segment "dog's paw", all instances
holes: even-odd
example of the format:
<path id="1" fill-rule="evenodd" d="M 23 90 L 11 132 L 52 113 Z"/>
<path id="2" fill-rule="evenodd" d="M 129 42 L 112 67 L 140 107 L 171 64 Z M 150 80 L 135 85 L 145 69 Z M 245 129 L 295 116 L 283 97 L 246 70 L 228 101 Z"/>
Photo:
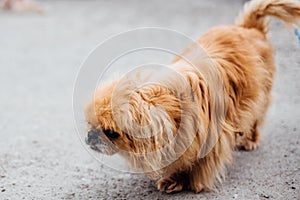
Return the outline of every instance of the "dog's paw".
<path id="1" fill-rule="evenodd" d="M 246 140 L 241 143 L 236 145 L 236 148 L 239 150 L 251 151 L 257 149 L 259 145 L 259 144 L 260 143 L 256 142 L 250 140 Z"/>
<path id="2" fill-rule="evenodd" d="M 250 133 L 246 134 L 245 134 L 242 132 L 240 132 L 236 133 L 236 146 L 238 148 L 236 149 L 249 151 L 257 149 L 259 145 L 259 135 L 260 135 L 258 131 L 256 130 Z"/>
<path id="3" fill-rule="evenodd" d="M 182 190 L 183 189 L 183 185 L 182 183 L 172 179 L 173 178 L 162 178 L 158 181 L 157 186 L 158 190 L 163 191 L 161 192 L 171 193 L 178 192 Z"/>
<path id="4" fill-rule="evenodd" d="M 196 193 L 198 193 L 202 192 L 204 188 L 202 184 L 198 183 L 193 183 L 195 184 L 191 184 L 191 188 L 190 189 L 192 190 Z"/>
<path id="5" fill-rule="evenodd" d="M 250 141 L 252 140 L 247 140 L 247 142 L 246 140 L 242 146 L 246 151 L 249 151 L 254 150 L 258 148 L 258 142 Z"/>

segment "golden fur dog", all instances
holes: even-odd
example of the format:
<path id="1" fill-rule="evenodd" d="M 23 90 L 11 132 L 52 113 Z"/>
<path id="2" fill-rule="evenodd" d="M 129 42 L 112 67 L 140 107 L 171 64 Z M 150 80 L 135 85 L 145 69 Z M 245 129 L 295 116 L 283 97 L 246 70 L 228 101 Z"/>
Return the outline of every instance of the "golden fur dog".
<path id="1" fill-rule="evenodd" d="M 118 153 L 127 158 L 135 169 L 142 171 L 157 181 L 158 189 L 168 193 L 189 189 L 197 192 L 214 189 L 217 182 L 221 181 L 226 164 L 230 163 L 232 159 L 232 152 L 237 146 L 251 151 L 258 146 L 260 138 L 259 129 L 264 120 L 266 111 L 271 99 L 271 93 L 275 68 L 274 66 L 273 49 L 265 36 L 268 29 L 265 17 L 270 15 L 282 19 L 286 24 L 299 25 L 300 15 L 300 3 L 292 0 L 254 0 L 245 6 L 245 9 L 237 19 L 236 25 L 223 26 L 212 28 L 172 63 L 169 67 L 184 79 L 179 79 L 171 74 L 165 74 L 157 78 L 160 84 L 147 84 L 137 88 L 137 80 L 143 82 L 143 76 L 132 75 L 114 81 L 98 89 L 86 109 L 86 119 L 89 131 L 86 141 L 94 150 L 107 154 Z M 195 47 L 200 44 L 210 59 L 210 63 L 206 61 L 205 54 L 195 52 Z M 182 58 L 187 57 L 192 60 L 193 65 Z M 153 76 L 164 74 L 154 72 Z M 215 65 L 215 71 L 211 66 Z"/>

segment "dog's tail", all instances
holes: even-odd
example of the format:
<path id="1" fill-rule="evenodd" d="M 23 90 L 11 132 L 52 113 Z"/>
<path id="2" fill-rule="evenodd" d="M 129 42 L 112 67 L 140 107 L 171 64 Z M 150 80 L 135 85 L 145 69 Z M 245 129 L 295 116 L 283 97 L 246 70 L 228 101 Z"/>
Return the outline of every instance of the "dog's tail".
<path id="1" fill-rule="evenodd" d="M 245 5 L 244 10 L 239 16 L 236 21 L 236 25 L 248 28 L 254 28 L 259 30 L 265 34 L 268 30 L 268 23 L 266 23 L 265 18 L 267 16 L 273 16 L 278 18 L 282 20 L 289 25 L 293 25 L 300 28 L 300 2 L 297 0 L 252 0 Z"/>

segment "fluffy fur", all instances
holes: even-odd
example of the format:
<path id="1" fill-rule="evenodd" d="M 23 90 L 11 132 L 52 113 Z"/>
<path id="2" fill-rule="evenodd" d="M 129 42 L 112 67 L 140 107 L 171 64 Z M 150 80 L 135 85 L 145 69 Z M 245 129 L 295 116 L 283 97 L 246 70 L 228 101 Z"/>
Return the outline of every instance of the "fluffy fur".
<path id="1" fill-rule="evenodd" d="M 224 168 L 232 159 L 232 152 L 237 146 L 251 151 L 258 146 L 260 135 L 258 130 L 264 120 L 266 111 L 271 99 L 271 93 L 275 68 L 274 66 L 273 49 L 266 37 L 268 27 L 264 17 L 269 15 L 281 19 L 288 24 L 299 25 L 300 13 L 300 3 L 292 0 L 255 0 L 247 4 L 237 20 L 236 25 L 215 27 L 210 30 L 197 41 L 206 52 L 195 52 L 195 43 L 190 47 L 169 66 L 177 74 L 170 74 L 153 72 L 148 78 L 137 73 L 129 75 L 104 86 L 97 90 L 93 99 L 86 108 L 86 118 L 89 130 L 96 130 L 99 142 L 90 145 L 99 152 L 109 154 L 119 153 L 128 159 L 136 170 L 142 171 L 157 181 L 158 189 L 167 193 L 190 189 L 197 192 L 214 189 L 217 182 L 221 180 L 224 174 Z M 149 77 L 154 77 L 159 84 L 148 84 L 141 87 L 136 86 L 148 81 Z M 118 134 L 118 137 L 111 138 L 102 130 L 111 130 Z M 187 57 L 192 63 L 186 61 L 183 57 Z M 211 64 L 217 67 L 212 70 Z M 211 58 L 208 62 L 206 55 Z M 176 77 L 178 73 L 182 79 Z"/>

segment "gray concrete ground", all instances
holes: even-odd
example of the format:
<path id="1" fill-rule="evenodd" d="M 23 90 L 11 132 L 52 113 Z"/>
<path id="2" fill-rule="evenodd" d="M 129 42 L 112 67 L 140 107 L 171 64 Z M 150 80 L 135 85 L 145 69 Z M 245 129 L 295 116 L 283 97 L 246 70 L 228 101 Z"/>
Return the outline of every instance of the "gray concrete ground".
<path id="1" fill-rule="evenodd" d="M 274 90 L 274 100 L 268 114 L 268 120 L 263 131 L 263 140 L 259 149 L 252 152 L 235 152 L 233 165 L 228 167 L 227 177 L 218 192 L 205 192 L 198 194 L 187 192 L 171 195 L 164 194 L 156 190 L 155 184 L 145 176 L 119 172 L 102 165 L 90 156 L 83 147 L 75 132 L 72 111 L 72 91 L 77 72 L 81 63 L 91 49 L 111 35 L 133 28 L 144 26 L 159 26 L 174 29 L 187 34 L 196 39 L 202 33 L 214 25 L 232 23 L 244 2 L 234 0 L 200 1 L 191 0 L 183 1 L 176 0 L 164 1 L 140 1 L 136 0 L 124 1 L 49 1 L 42 2 L 46 9 L 46 13 L 42 15 L 34 14 L 20 14 L 0 11 L 0 125 L 0 199 L 112 199 L 116 198 L 131 199 L 300 199 L 300 111 L 299 107 L 300 103 L 300 46 L 285 29 L 281 22 L 274 20 L 269 36 L 276 50 L 276 61 L 277 71 Z"/>

